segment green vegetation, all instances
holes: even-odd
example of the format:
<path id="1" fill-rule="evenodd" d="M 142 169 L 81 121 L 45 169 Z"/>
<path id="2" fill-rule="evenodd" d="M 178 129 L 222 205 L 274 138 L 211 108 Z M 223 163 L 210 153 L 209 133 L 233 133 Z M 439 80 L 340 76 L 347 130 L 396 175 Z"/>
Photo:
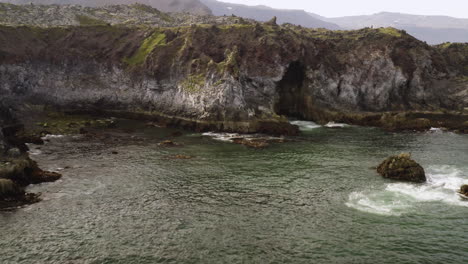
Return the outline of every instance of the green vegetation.
<path id="1" fill-rule="evenodd" d="M 238 47 L 236 45 L 231 52 L 230 48 L 225 51 L 225 55 L 226 59 L 218 64 L 217 63 L 218 68 L 218 72 L 222 73 L 227 71 L 228 72 L 235 76 L 238 76 L 240 72 L 239 65 L 238 61 L 237 60 L 239 53 Z"/>
<path id="2" fill-rule="evenodd" d="M 185 91 L 189 93 L 196 93 L 201 91 L 201 89 L 205 84 L 205 75 L 203 74 L 200 74 L 196 75 L 189 75 L 187 79 L 182 82 L 181 84 L 184 90 Z"/>
<path id="3" fill-rule="evenodd" d="M 402 37 L 402 31 L 399 30 L 391 27 L 386 27 L 388 28 L 380 28 L 378 29 L 380 33 L 386 34 L 389 35 L 396 37 Z"/>
<path id="4" fill-rule="evenodd" d="M 78 22 L 79 22 L 81 26 L 91 26 L 102 25 L 106 25 L 107 23 L 101 20 L 96 19 L 83 15 L 76 15 L 76 18 Z"/>
<path id="5" fill-rule="evenodd" d="M 162 19 L 163 20 L 169 22 L 173 21 L 173 19 L 168 15 L 160 11 L 159 10 L 148 5 L 140 4 L 141 3 L 136 3 L 130 6 L 134 8 L 135 9 L 141 11 L 145 13 L 148 13 L 156 15 Z"/>
<path id="6" fill-rule="evenodd" d="M 158 32 L 154 32 L 151 36 L 145 39 L 142 44 L 136 52 L 131 58 L 125 58 L 123 61 L 129 65 L 138 65 L 144 63 L 144 62 L 149 54 L 158 46 L 162 46 L 166 45 L 166 36 L 164 33 Z"/>

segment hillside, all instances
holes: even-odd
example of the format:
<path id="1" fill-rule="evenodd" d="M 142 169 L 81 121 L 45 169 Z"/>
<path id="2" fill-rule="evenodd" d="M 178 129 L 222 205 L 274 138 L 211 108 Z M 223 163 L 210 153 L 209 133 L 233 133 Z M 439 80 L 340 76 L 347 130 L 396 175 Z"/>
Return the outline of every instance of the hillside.
<path id="1" fill-rule="evenodd" d="M 218 25 L 240 23 L 249 23 L 249 21 L 231 17 L 200 16 L 186 13 L 165 13 L 149 6 L 140 4 L 107 6 L 94 8 L 90 7 L 58 5 L 17 5 L 0 3 L 0 24 L 7 25 L 31 25 L 43 27 L 60 26 L 80 26 L 100 25 L 157 26 L 161 27 L 174 26 L 187 26 L 193 24 L 211 24 Z"/>
<path id="2" fill-rule="evenodd" d="M 37 0 L 33 1 L 29 0 L 1 0 L 0 2 L 10 3 L 17 4 L 30 4 L 31 2 L 35 4 L 43 4 L 48 5 L 52 4 L 71 5 L 71 4 L 78 5 L 93 7 L 100 7 L 108 5 L 114 5 L 131 4 L 138 3 L 148 5 L 158 9 L 164 12 L 187 12 L 200 15 L 210 15 L 211 11 L 203 4 L 198 0 Z"/>

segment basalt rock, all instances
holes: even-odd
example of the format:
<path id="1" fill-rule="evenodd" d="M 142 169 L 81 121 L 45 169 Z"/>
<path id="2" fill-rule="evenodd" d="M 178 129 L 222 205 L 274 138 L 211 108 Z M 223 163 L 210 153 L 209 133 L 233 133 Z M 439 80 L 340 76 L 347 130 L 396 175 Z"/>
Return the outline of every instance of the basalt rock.
<path id="1" fill-rule="evenodd" d="M 26 193 L 23 188 L 18 185 L 14 182 L 8 179 L 0 179 L 0 210 L 10 209 L 27 204 L 31 204 L 40 201 L 38 195 Z"/>
<path id="2" fill-rule="evenodd" d="M 425 171 L 419 164 L 412 160 L 410 154 L 401 154 L 396 156 L 392 156 L 383 161 L 377 168 L 377 172 L 384 177 L 395 180 L 413 182 L 417 183 L 421 183 L 426 181 Z"/>
<path id="3" fill-rule="evenodd" d="M 461 186 L 461 187 L 459 191 L 459 193 L 468 197 L 468 185 L 465 185 Z"/>
<path id="4" fill-rule="evenodd" d="M 53 172 L 44 171 L 38 167 L 37 163 L 26 156 L 24 156 L 14 159 L 8 159 L 0 162 L 0 179 L 9 179 L 22 186 L 26 186 L 30 184 L 36 184 L 46 182 L 52 182 L 57 180 L 61 178 L 60 174 Z"/>
<path id="5" fill-rule="evenodd" d="M 286 115 L 325 123 L 332 121 L 389 127 L 394 130 L 405 129 L 424 130 L 434 125 L 444 126 L 450 121 L 454 128 L 468 121 L 468 115 L 461 112 L 468 106 L 468 78 L 464 66 L 468 60 L 468 49 L 463 45 L 455 48 L 432 47 L 401 31 L 392 28 L 366 29 L 351 31 L 331 31 L 319 29 L 307 29 L 290 25 L 274 26 L 263 24 L 247 24 L 202 26 L 195 24 L 189 27 L 162 28 L 107 26 L 94 25 L 56 28 L 14 27 L 0 26 L 0 93 L 11 101 L 51 105 L 64 109 L 83 110 L 115 116 L 132 117 L 198 131 L 215 131 L 293 135 L 298 133 L 298 128 L 289 124 Z M 444 113 L 444 119 L 431 114 L 401 119 L 397 114 L 411 112 L 418 113 Z M 381 118 L 386 113 L 392 113 L 392 118 Z"/>

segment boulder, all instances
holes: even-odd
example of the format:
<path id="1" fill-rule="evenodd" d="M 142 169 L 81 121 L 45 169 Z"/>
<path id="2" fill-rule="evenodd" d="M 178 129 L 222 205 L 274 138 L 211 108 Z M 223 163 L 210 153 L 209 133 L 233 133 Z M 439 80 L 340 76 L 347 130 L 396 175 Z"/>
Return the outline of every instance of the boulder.
<path id="1" fill-rule="evenodd" d="M 23 189 L 18 185 L 11 180 L 9 179 L 1 179 L 0 177 L 0 199 L 6 199 L 16 197 L 20 197 L 24 196 L 25 193 Z"/>
<path id="2" fill-rule="evenodd" d="M 392 156 L 383 161 L 377 168 L 377 172 L 385 178 L 393 179 L 395 180 L 412 182 L 419 183 L 425 182 L 426 178 L 424 169 L 418 163 L 411 159 L 411 154 L 401 154 L 396 156 Z"/>
<path id="3" fill-rule="evenodd" d="M 461 186 L 459 193 L 463 195 L 468 196 L 468 185 L 465 185 Z"/>

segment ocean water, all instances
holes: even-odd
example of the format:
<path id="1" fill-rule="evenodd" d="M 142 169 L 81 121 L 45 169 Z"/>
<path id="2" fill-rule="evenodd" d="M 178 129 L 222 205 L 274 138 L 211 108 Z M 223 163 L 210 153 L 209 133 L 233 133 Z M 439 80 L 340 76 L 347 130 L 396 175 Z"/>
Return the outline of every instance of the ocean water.
<path id="1" fill-rule="evenodd" d="M 91 139 L 80 136 L 49 137 L 50 142 L 41 147 L 31 146 L 32 157 L 44 168 L 59 171 L 65 176 L 59 182 L 31 186 L 30 191 L 42 193 L 43 201 L 11 212 L 0 212 L 0 263 L 468 263 L 468 202 L 457 197 L 456 190 L 463 184 L 468 184 L 468 136 L 434 130 L 424 133 L 388 133 L 379 129 L 333 124 L 320 126 L 312 122 L 294 121 L 301 129 L 301 135 L 259 150 L 232 143 L 232 138 L 253 137 L 235 134 L 212 133 L 198 134 L 186 131 L 182 137 L 171 138 L 172 129 L 149 128 L 137 122 L 121 120 L 117 129 L 103 131 L 100 137 Z M 376 173 L 374 168 L 387 156 L 408 151 L 426 170 L 429 182 L 422 184 L 401 183 L 384 179 Z M 157 143 L 169 138 L 178 143 L 178 147 L 162 147 Z M 176 160 L 173 155 L 192 155 L 192 159 Z"/>

